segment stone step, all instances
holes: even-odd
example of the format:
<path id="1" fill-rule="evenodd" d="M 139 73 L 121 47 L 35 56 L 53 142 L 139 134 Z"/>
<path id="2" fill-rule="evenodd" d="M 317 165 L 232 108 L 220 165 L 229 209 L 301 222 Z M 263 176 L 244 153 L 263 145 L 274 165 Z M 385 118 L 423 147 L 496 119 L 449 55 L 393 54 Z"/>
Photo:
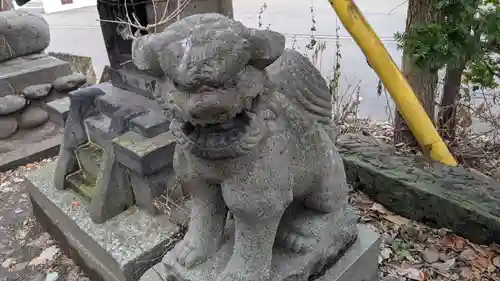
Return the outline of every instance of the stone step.
<path id="1" fill-rule="evenodd" d="M 6 94 L 19 92 L 29 86 L 48 83 L 52 83 L 56 78 L 68 75 L 72 73 L 70 65 L 66 62 L 44 54 L 33 54 L 1 62 L 0 63 L 0 94 Z"/>
<path id="2" fill-rule="evenodd" d="M 161 170 L 172 170 L 172 164 L 175 147 L 174 138 L 170 132 L 163 133 L 153 138 L 146 138 L 139 134 L 130 131 L 112 140 L 115 154 L 117 161 L 142 176 L 146 176 L 154 174 Z"/>
<path id="3" fill-rule="evenodd" d="M 108 134 L 111 123 L 111 118 L 102 114 L 98 114 L 100 115 L 93 116 L 86 119 L 84 121 L 87 133 L 91 142 L 103 148 L 107 145 L 105 144 L 110 141 L 109 132 Z"/>
<path id="4" fill-rule="evenodd" d="M 95 183 L 89 182 L 87 180 L 82 171 L 78 171 L 78 172 L 71 174 L 66 177 L 66 181 L 68 182 L 70 187 L 83 197 L 84 201 L 90 202 L 91 199 L 95 191 Z"/>
<path id="5" fill-rule="evenodd" d="M 113 117 L 118 110 L 126 108 L 141 107 L 147 109 L 145 113 L 132 119 L 129 125 L 130 129 L 145 137 L 150 138 L 154 137 L 169 130 L 170 121 L 165 114 L 165 112 L 156 101 L 152 100 L 133 92 L 118 88 L 108 82 L 95 85 L 103 90 L 106 94 L 97 98 L 95 102 L 99 112 L 109 117 Z"/>
<path id="6" fill-rule="evenodd" d="M 45 104 L 45 108 L 49 114 L 49 119 L 62 126 L 64 126 L 70 107 L 70 102 L 69 97 L 64 97 L 66 98 L 63 98 L 52 101 Z"/>
<path id="7" fill-rule="evenodd" d="M 118 69 L 110 68 L 109 71 L 110 78 L 113 84 L 117 87 L 137 93 L 147 98 L 152 99 L 157 83 L 157 79 L 153 76 L 144 71 L 136 69 Z"/>
<path id="8" fill-rule="evenodd" d="M 83 171 L 83 175 L 87 182 L 95 182 L 96 179 L 100 171 L 100 167 L 103 150 L 99 147 L 91 143 L 88 143 L 83 146 L 76 148 L 75 152 L 78 162 L 81 171 Z"/>

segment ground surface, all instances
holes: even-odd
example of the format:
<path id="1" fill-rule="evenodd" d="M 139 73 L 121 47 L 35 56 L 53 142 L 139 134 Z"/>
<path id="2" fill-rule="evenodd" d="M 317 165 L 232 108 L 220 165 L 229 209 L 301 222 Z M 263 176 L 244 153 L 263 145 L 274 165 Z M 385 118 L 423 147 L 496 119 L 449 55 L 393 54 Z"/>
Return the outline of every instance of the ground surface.
<path id="1" fill-rule="evenodd" d="M 63 281 L 83 281 L 88 280 L 75 265 L 73 261 L 62 255 L 59 249 L 48 233 L 44 232 L 41 226 L 34 218 L 28 195 L 23 183 L 22 173 L 30 169 L 36 169 L 37 164 L 30 164 L 13 171 L 0 174 L 0 281 Z"/>
<path id="2" fill-rule="evenodd" d="M 500 281 L 500 245 L 482 246 L 476 245 L 443 229 L 433 229 L 399 216 L 395 215 L 376 202 L 357 192 L 351 192 L 351 203 L 358 208 L 360 222 L 369 225 L 384 236 L 379 259 L 380 267 L 380 281 L 413 280 L 487 280 Z M 0 245 L 0 281 L 32 281 L 54 281 L 58 280 L 77 281 L 87 280 L 71 260 L 61 254 L 55 243 L 34 219 L 31 213 L 31 206 L 25 189 L 22 184 L 22 174 L 28 170 L 37 168 L 39 164 L 31 164 L 0 175 Z"/>

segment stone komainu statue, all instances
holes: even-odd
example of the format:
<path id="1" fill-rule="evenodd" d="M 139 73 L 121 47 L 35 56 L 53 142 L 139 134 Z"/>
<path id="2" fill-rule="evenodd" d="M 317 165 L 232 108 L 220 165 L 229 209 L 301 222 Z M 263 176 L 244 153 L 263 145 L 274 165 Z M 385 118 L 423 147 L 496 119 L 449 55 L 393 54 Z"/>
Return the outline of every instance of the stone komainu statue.
<path id="1" fill-rule="evenodd" d="M 171 130 L 177 141 L 174 165 L 177 174 L 193 200 L 188 231 L 184 238 L 163 259 L 165 280 L 222 281 L 306 280 L 321 271 L 328 262 L 336 259 L 357 237 L 356 217 L 348 206 L 348 188 L 342 161 L 334 145 L 330 98 L 326 82 L 307 58 L 292 50 L 285 50 L 285 37 L 279 33 L 247 28 L 240 23 L 217 14 L 202 14 L 188 17 L 171 25 L 161 33 L 138 38 L 133 43 L 133 60 L 140 69 L 148 69 L 160 77 L 155 97 L 173 116 Z M 227 217 L 228 209 L 233 216 Z"/>

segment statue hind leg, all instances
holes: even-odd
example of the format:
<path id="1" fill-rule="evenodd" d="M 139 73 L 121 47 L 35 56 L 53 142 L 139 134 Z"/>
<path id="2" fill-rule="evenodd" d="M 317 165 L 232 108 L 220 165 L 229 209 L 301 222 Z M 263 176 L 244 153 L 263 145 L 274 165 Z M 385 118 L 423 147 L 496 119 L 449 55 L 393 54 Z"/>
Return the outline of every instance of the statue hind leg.
<path id="1" fill-rule="evenodd" d="M 319 180 L 312 186 L 309 194 L 305 197 L 304 201 L 294 205 L 287 211 L 282 220 L 277 236 L 277 243 L 283 246 L 294 253 L 305 253 L 318 249 L 317 244 L 330 245 L 330 249 L 324 249 L 326 255 L 334 255 L 350 245 L 356 238 L 357 234 L 356 217 L 350 208 L 348 202 L 348 188 L 342 161 L 338 153 L 334 152 L 327 159 L 327 163 Z"/>

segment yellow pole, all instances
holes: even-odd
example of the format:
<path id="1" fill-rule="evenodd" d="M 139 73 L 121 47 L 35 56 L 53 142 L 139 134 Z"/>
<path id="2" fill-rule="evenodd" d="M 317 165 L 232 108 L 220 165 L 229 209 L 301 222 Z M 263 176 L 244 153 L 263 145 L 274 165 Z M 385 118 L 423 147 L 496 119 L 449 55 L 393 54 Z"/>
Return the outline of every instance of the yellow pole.
<path id="1" fill-rule="evenodd" d="M 355 3 L 351 0 L 329 0 L 331 5 L 347 30 L 352 36 L 367 58 L 370 65 L 378 75 L 395 102 L 399 111 L 425 154 L 432 159 L 448 165 L 456 166 L 457 163 L 440 136 L 434 126 L 406 79 L 392 59 L 379 38 L 368 23 Z"/>

